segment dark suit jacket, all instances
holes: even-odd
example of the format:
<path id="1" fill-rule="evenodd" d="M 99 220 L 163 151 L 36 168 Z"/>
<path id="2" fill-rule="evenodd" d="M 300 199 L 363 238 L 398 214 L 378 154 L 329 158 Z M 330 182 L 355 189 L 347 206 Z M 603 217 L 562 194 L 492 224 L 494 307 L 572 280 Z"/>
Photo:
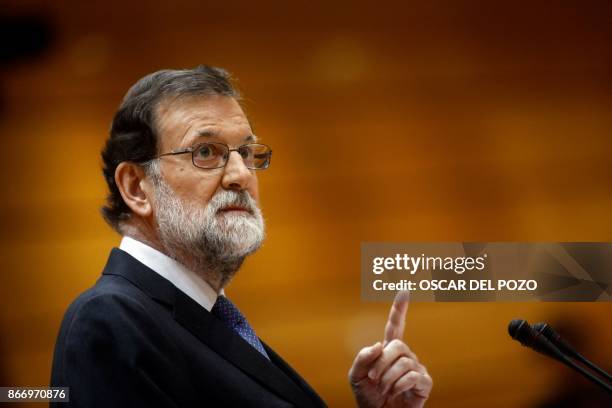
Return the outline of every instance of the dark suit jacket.
<path id="1" fill-rule="evenodd" d="M 236 333 L 165 279 L 123 251 L 116 248 L 112 251 L 102 276 L 93 287 L 79 296 L 66 313 L 57 339 L 52 371 L 51 386 L 70 386 L 70 403 L 57 405 L 61 407 L 314 407 L 325 406 L 324 402 L 304 380 L 268 346 L 263 344 L 272 361 L 265 358 Z"/>

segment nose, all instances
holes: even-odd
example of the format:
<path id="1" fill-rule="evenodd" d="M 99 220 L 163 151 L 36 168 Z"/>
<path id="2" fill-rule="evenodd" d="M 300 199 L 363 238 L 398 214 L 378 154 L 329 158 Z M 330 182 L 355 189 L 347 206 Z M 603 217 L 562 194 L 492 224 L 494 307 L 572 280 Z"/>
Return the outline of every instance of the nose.
<path id="1" fill-rule="evenodd" d="M 231 151 L 226 164 L 222 180 L 222 186 L 227 190 L 234 190 L 238 191 L 247 189 L 254 176 L 253 172 L 247 168 L 240 154 L 236 151 Z"/>

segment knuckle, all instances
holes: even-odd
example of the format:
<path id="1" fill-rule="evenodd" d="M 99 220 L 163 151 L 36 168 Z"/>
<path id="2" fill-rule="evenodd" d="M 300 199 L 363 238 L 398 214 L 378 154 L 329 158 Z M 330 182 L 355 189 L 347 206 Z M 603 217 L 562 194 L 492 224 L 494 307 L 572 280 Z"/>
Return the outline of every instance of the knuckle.
<path id="1" fill-rule="evenodd" d="M 402 386 L 406 386 L 410 385 L 411 386 L 417 384 L 418 381 L 421 376 L 421 374 L 415 371 L 411 371 L 407 373 L 401 378 L 401 384 Z"/>
<path id="2" fill-rule="evenodd" d="M 428 374 L 425 374 L 424 377 L 427 382 L 431 388 L 433 385 L 433 381 L 432 377 Z"/>
<path id="3" fill-rule="evenodd" d="M 406 375 L 411 379 L 419 379 L 422 375 L 422 374 L 416 371 L 411 371 Z"/>
<path id="4" fill-rule="evenodd" d="M 396 347 L 402 343 L 401 340 L 397 339 L 394 339 L 390 341 L 389 344 L 390 347 Z"/>
<path id="5" fill-rule="evenodd" d="M 398 339 L 393 339 L 395 340 L 391 340 L 388 346 L 389 347 L 393 349 L 401 350 L 405 345 L 402 341 Z"/>
<path id="6" fill-rule="evenodd" d="M 412 360 L 408 357 L 407 356 L 403 356 L 398 359 L 398 364 L 403 368 L 408 369 L 413 368 L 414 365 Z"/>
<path id="7" fill-rule="evenodd" d="M 406 380 L 405 378 L 402 378 L 396 382 L 392 388 L 392 392 L 391 390 L 392 395 L 402 392 L 409 388 L 409 384 Z"/>
<path id="8" fill-rule="evenodd" d="M 370 348 L 368 347 L 364 347 L 358 352 L 356 360 L 359 361 L 360 361 L 366 358 L 368 355 L 370 351 Z"/>

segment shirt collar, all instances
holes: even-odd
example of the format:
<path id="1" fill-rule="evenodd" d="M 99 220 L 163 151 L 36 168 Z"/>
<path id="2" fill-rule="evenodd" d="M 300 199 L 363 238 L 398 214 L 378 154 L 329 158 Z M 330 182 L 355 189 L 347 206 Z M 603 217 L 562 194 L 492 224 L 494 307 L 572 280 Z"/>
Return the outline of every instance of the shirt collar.
<path id="1" fill-rule="evenodd" d="M 128 236 L 124 236 L 120 244 L 119 248 L 127 253 L 169 281 L 180 290 L 210 312 L 219 294 L 202 278 L 172 258 L 142 242 Z M 220 293 L 224 295 L 223 288 Z"/>

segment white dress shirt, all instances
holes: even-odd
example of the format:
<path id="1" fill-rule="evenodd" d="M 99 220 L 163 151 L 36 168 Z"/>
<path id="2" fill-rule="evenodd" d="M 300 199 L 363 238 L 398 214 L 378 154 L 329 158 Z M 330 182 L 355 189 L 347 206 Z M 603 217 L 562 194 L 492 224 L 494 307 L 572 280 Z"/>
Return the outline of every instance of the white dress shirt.
<path id="1" fill-rule="evenodd" d="M 210 312 L 217 299 L 218 295 L 216 291 L 202 278 L 195 273 L 189 270 L 183 265 L 159 251 L 139 241 L 124 235 L 120 244 L 119 248 L 127 253 L 166 279 L 183 292 L 203 307 Z M 220 294 L 224 294 L 222 289 Z"/>

